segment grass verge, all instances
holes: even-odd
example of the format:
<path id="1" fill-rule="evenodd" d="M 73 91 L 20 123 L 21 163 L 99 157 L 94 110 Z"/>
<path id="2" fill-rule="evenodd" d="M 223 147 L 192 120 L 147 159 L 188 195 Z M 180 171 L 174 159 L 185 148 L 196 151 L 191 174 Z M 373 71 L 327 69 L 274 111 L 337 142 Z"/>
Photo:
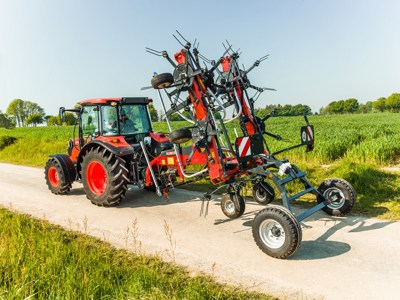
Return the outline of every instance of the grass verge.
<path id="1" fill-rule="evenodd" d="M 274 299 L 264 294 L 244 291 L 240 289 L 216 283 L 210 276 L 189 276 L 189 272 L 184 268 L 164 262 L 159 257 L 148 257 L 123 250 L 118 250 L 107 243 L 86 235 L 67 231 L 58 226 L 51 225 L 43 220 L 38 220 L 0 208 L 0 223 L 2 227 L 0 234 L 0 299 L 152 299 Z"/>

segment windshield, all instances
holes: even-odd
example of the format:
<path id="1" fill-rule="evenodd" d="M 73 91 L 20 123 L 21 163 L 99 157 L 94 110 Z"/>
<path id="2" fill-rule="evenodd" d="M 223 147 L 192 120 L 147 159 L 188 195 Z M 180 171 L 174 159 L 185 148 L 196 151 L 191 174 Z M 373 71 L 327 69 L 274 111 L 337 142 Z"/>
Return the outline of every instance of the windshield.
<path id="1" fill-rule="evenodd" d="M 112 135 L 129 135 L 141 133 L 146 133 L 150 132 L 151 128 L 146 105 L 135 105 L 125 105 L 117 107 L 118 106 L 102 106 L 102 121 L 103 135 L 107 136 Z M 118 123 L 117 120 L 117 115 L 119 115 Z"/>

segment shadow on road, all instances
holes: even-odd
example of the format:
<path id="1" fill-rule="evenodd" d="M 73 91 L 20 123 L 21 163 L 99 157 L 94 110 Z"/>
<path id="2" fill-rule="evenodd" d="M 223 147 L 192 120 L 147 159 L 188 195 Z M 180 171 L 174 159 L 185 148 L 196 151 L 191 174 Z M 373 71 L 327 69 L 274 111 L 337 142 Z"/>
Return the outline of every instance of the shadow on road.
<path id="1" fill-rule="evenodd" d="M 367 222 L 367 219 L 359 217 L 338 218 L 330 217 L 322 218 L 320 221 L 328 223 L 329 222 L 335 222 L 335 225 L 331 226 L 326 232 L 314 241 L 306 241 L 302 242 L 301 247 L 298 252 L 289 259 L 296 260 L 308 260 L 328 258 L 341 255 L 351 250 L 351 246 L 349 244 L 341 242 L 329 240 L 336 232 L 342 230 L 347 227 L 351 227 L 358 226 L 348 231 L 350 233 L 354 233 L 380 229 L 389 225 L 394 222 L 377 222 L 375 223 Z M 302 223 L 302 228 L 310 228 L 311 226 Z"/>
<path id="2" fill-rule="evenodd" d="M 126 198 L 117 205 L 116 208 L 125 208 L 148 207 L 168 205 L 179 203 L 183 203 L 196 201 L 199 202 L 199 211 L 201 206 L 201 200 L 197 193 L 189 192 L 183 190 L 179 190 L 179 192 L 175 192 L 174 190 L 170 191 L 169 198 L 161 197 L 154 192 L 149 191 L 140 189 L 136 187 L 133 187 L 128 190 L 126 194 Z"/>
<path id="3" fill-rule="evenodd" d="M 288 259 L 291 260 L 310 260 L 323 259 L 338 256 L 350 251 L 351 247 L 349 244 L 343 242 L 333 241 L 323 241 L 318 239 L 314 241 L 303 241 L 299 249 L 293 256 Z"/>

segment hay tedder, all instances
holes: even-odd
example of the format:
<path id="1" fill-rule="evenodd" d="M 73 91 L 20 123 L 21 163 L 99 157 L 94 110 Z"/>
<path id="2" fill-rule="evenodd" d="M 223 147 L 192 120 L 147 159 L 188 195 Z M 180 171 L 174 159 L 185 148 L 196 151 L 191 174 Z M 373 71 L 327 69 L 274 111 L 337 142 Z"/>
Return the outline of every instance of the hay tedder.
<path id="1" fill-rule="evenodd" d="M 221 209 L 228 218 L 237 218 L 245 212 L 245 202 L 241 194 L 241 188 L 248 182 L 253 183 L 253 199 L 259 203 L 267 206 L 254 217 L 252 228 L 253 236 L 260 249 L 272 257 L 285 258 L 293 254 L 301 243 L 302 233 L 299 222 L 322 209 L 329 214 L 339 216 L 349 213 L 355 204 L 356 194 L 351 184 L 344 180 L 336 178 L 323 181 L 318 189 L 314 188 L 300 169 L 286 160 L 278 160 L 275 155 L 304 145 L 307 152 L 314 149 L 314 129 L 305 114 L 305 125 L 300 129 L 301 143 L 271 154 L 264 135 L 280 140 L 280 136 L 267 131 L 265 122 L 271 115 L 261 119 L 255 115 L 254 103 L 263 91 L 272 89 L 254 86 L 249 82 L 248 74 L 269 56 L 258 59 L 248 70 L 239 67 L 239 53 L 227 42 L 222 56 L 217 60 L 210 60 L 200 53 L 195 41 L 193 45 L 178 32 L 178 36 L 174 36 L 183 48 L 175 54 L 172 60 L 166 51 L 158 51 L 147 48 L 149 53 L 165 58 L 173 68 L 173 72 L 156 75 L 151 79 L 151 86 L 159 91 L 159 96 L 170 132 L 170 139 L 174 146 L 174 166 L 178 171 L 182 179 L 208 177 L 212 183 L 219 185 L 216 190 L 225 187 L 228 191 L 221 199 Z M 296 216 L 291 212 L 291 202 L 307 193 L 316 195 L 317 204 L 312 208 Z M 185 128 L 173 129 L 169 119 L 172 114 L 178 114 L 191 125 Z M 285 185 L 293 181 L 300 181 L 304 186 L 304 190 L 294 195 L 289 195 Z M 283 206 L 269 205 L 275 198 L 275 190 L 269 182 L 273 183 L 282 196 Z M 236 136 L 233 141 L 226 124 L 231 122 L 240 129 L 240 136 L 235 129 Z M 199 169 L 193 171 L 192 165 L 199 165 Z M 165 97 L 169 100 L 169 110 L 166 104 Z M 211 195 L 206 193 L 203 198 L 208 199 Z M 251 89 L 254 94 L 249 96 Z M 189 141 L 189 145 L 184 144 Z"/>
<path id="2" fill-rule="evenodd" d="M 147 108 L 149 98 L 107 98 L 82 101 L 79 108 L 67 110 L 61 107 L 61 116 L 66 110 L 78 113 L 79 137 L 69 142 L 69 154 L 53 154 L 45 166 L 46 183 L 54 194 L 68 193 L 74 180 L 82 181 L 87 197 L 95 204 L 103 206 L 113 206 L 124 198 L 129 183 L 165 196 L 175 187 L 203 179 L 208 179 L 217 186 L 213 192 L 204 194 L 203 201 L 211 200 L 211 195 L 222 188 L 227 189 L 221 200 L 221 211 L 229 218 L 238 218 L 245 212 L 245 202 L 240 190 L 248 183 L 253 185 L 253 199 L 266 207 L 257 213 L 252 224 L 253 237 L 260 249 L 272 257 L 285 258 L 293 254 L 301 244 L 302 234 L 300 222 L 321 209 L 331 215 L 342 216 L 350 212 L 356 202 L 356 194 L 351 184 L 341 178 L 325 179 L 317 189 L 306 178 L 306 174 L 287 160 L 278 160 L 275 155 L 300 146 L 305 146 L 308 152 L 314 149 L 314 129 L 305 115 L 305 125 L 300 128 L 301 143 L 273 153 L 269 149 L 265 135 L 279 140 L 280 136 L 267 131 L 265 123 L 271 115 L 261 119 L 255 115 L 254 103 L 265 89 L 252 85 L 247 75 L 268 56 L 261 57 L 247 70 L 239 67 L 239 54 L 227 42 L 223 55 L 216 61 L 208 59 L 199 52 L 196 42 L 192 45 L 178 32 L 177 40 L 183 47 L 171 59 L 166 51 L 158 51 L 148 48 L 148 52 L 165 58 L 173 68 L 172 73 L 163 73 L 152 76 L 150 88 L 158 90 L 164 116 L 169 128 L 169 134 L 153 132 Z M 316 195 L 317 205 L 298 215 L 292 213 L 291 202 L 308 193 Z M 294 181 L 302 182 L 304 190 L 290 196 L 285 185 Z M 173 128 L 172 114 L 177 114 L 189 124 L 183 128 Z M 283 206 L 269 204 L 275 199 L 274 185 L 281 195 Z"/>

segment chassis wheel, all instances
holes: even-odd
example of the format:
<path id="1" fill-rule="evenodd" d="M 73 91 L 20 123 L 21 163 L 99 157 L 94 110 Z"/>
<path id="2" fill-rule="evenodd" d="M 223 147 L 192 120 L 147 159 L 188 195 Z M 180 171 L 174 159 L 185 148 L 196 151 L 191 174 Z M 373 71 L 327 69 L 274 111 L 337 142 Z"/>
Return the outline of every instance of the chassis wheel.
<path id="1" fill-rule="evenodd" d="M 253 221 L 252 228 L 253 238 L 260 249 L 271 257 L 283 259 L 292 255 L 298 248 L 301 242 L 302 236 L 301 228 L 299 223 L 292 213 L 286 209 L 286 208 L 274 205 L 269 205 L 268 207 L 260 211 L 255 217 Z"/>
<path id="2" fill-rule="evenodd" d="M 69 181 L 66 175 L 67 171 L 55 158 L 51 158 L 46 162 L 45 169 L 45 175 L 46 183 L 50 191 L 55 194 L 62 195 L 66 194 L 70 191 L 72 183 L 73 182 Z"/>
<path id="3" fill-rule="evenodd" d="M 326 213 L 333 216 L 343 216 L 347 214 L 351 211 L 355 204 L 356 200 L 356 193 L 354 189 L 350 183 L 343 179 L 337 178 L 324 180 L 319 187 L 318 190 L 325 198 L 333 201 L 322 209 L 326 212 Z M 325 199 L 318 195 L 317 198 L 318 203 L 325 201 Z"/>
<path id="4" fill-rule="evenodd" d="M 84 156 L 82 164 L 81 176 L 84 190 L 88 199 L 94 204 L 96 205 L 109 207 L 118 204 L 125 196 L 128 181 L 127 176 L 128 171 L 124 165 L 125 163 L 123 159 L 116 156 L 105 149 L 97 148 L 92 148 Z"/>
<path id="5" fill-rule="evenodd" d="M 175 144 L 179 144 L 184 143 L 188 141 L 192 138 L 192 132 L 187 128 L 180 128 L 182 129 L 175 130 L 171 132 L 169 136 L 171 143 Z"/>
<path id="6" fill-rule="evenodd" d="M 155 75 L 151 80 L 151 84 L 154 89 L 163 89 L 168 87 L 174 83 L 174 79 L 172 74 L 170 73 L 163 73 L 161 74 Z"/>
<path id="7" fill-rule="evenodd" d="M 253 199 L 258 203 L 262 205 L 266 205 L 272 202 L 275 198 L 275 192 L 272 186 L 266 182 L 262 182 L 260 183 L 256 183 L 253 187 L 252 193 L 253 195 Z"/>
<path id="8" fill-rule="evenodd" d="M 241 195 L 234 193 L 228 193 L 230 194 L 225 194 L 222 196 L 221 205 L 222 212 L 228 217 L 232 219 L 238 218 L 239 217 L 244 214 L 245 208 L 245 203 L 244 199 Z"/>

